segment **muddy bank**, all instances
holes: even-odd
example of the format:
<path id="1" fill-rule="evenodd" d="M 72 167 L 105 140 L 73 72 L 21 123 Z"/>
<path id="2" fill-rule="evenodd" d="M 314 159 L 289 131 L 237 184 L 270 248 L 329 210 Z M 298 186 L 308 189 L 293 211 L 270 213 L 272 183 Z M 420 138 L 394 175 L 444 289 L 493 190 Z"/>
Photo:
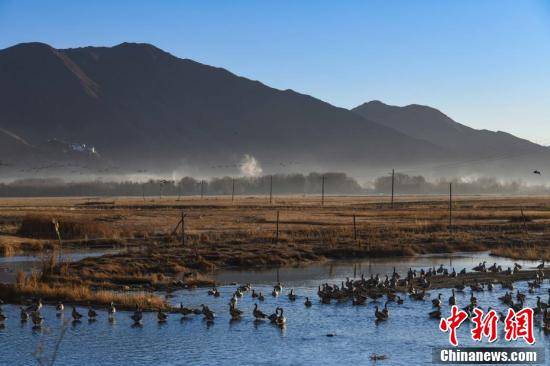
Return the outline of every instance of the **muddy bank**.
<path id="1" fill-rule="evenodd" d="M 198 244 L 186 246 L 166 240 L 163 244 L 152 245 L 142 250 L 132 249 L 116 254 L 84 259 L 77 262 L 66 264 L 63 269 L 57 267 L 46 280 L 68 284 L 71 283 L 106 288 L 126 288 L 152 290 L 166 290 L 196 286 L 211 286 L 214 282 L 209 276 L 215 271 L 224 269 L 253 270 L 294 266 L 304 266 L 331 260 L 395 257 L 410 256 L 415 254 L 403 246 L 388 247 L 384 246 L 349 244 L 340 244 L 327 246 L 322 244 L 300 244 L 284 242 L 277 243 L 249 244 L 220 243 L 216 245 L 204 245 Z M 456 251 L 471 251 L 471 246 L 456 246 Z"/>

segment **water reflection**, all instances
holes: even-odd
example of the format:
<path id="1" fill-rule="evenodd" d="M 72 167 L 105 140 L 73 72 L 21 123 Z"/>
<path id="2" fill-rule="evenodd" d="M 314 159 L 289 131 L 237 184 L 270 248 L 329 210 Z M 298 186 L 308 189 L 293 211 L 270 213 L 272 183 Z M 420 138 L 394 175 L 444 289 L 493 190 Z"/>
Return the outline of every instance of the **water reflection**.
<path id="1" fill-rule="evenodd" d="M 403 274 L 410 267 L 417 268 L 451 263 L 449 256 L 330 263 L 302 268 L 280 268 L 279 276 L 284 287 L 281 297 L 266 296 L 265 302 L 258 302 L 247 292 L 237 303 L 238 308 L 244 312 L 242 320 L 230 322 L 229 299 L 237 287 L 233 285 L 219 286 L 220 297 L 209 296 L 206 289 L 174 292 L 169 301 L 175 305 L 182 303 L 185 307 L 196 308 L 205 303 L 218 315 L 213 323 L 203 321 L 202 316 L 191 315 L 185 320 L 178 314 L 170 314 L 167 322 L 159 327 L 156 313 L 144 313 L 141 325 L 134 327 L 130 312 L 117 312 L 116 323 L 109 324 L 107 311 L 98 311 L 97 321 L 90 325 L 87 320 L 69 327 L 61 344 L 57 364 L 64 365 L 102 364 L 119 365 L 286 365 L 307 364 L 324 365 L 371 364 L 370 354 L 387 355 L 387 360 L 378 361 L 376 365 L 418 365 L 431 363 L 431 347 L 448 345 L 448 335 L 438 331 L 438 321 L 428 318 L 428 312 L 432 310 L 431 300 L 413 302 L 407 297 L 402 305 L 389 303 L 390 318 L 376 326 L 374 312 L 375 306 L 383 306 L 383 301 L 369 301 L 365 306 L 351 306 L 352 302 L 326 305 L 321 304 L 316 294 L 318 284 L 326 282 L 339 282 L 347 276 L 391 273 L 394 267 Z M 45 306 L 43 310 L 44 324 L 41 331 L 32 332 L 32 324 L 19 324 L 19 307 L 4 305 L 3 309 L 8 318 L 0 335 L 0 364 L 13 365 L 36 365 L 33 354 L 40 343 L 50 350 L 61 333 L 64 321 L 56 316 L 55 307 Z M 217 274 L 219 282 L 251 282 L 256 291 L 270 294 L 277 277 L 277 270 L 251 272 L 224 272 Z M 490 257 L 486 254 L 465 255 L 452 255 L 452 263 L 458 270 L 465 266 L 469 269 L 481 261 L 498 262 L 506 269 L 513 261 Z M 255 322 L 252 313 L 255 302 L 265 314 L 272 314 L 277 306 L 283 307 L 287 323 L 283 330 L 267 321 Z M 485 310 L 490 306 L 501 312 L 505 308 L 497 298 L 506 292 L 496 285 L 493 291 L 476 293 L 479 304 Z M 460 345 L 481 345 L 470 340 L 471 323 L 464 323 L 458 333 Z M 527 296 L 527 306 L 534 306 L 537 295 L 547 299 L 549 286 L 547 279 L 542 287 Z M 549 338 L 544 335 L 537 319 L 535 335 L 538 346 L 547 344 Z M 469 303 L 469 293 L 456 293 L 457 304 L 462 307 Z M 443 295 L 443 313 L 448 314 L 447 298 L 452 294 L 448 289 L 436 290 Z M 299 297 L 293 302 L 286 296 L 291 287 Z M 522 293 L 527 293 L 527 283 L 521 282 L 516 285 Z M 312 306 L 308 308 L 303 305 L 307 295 L 312 301 Z M 537 263 L 522 261 L 524 268 L 534 267 Z M 505 345 L 500 339 L 495 345 Z M 499 339 L 503 338 L 501 325 Z M 520 341 L 515 346 L 524 346 Z"/>
<path id="2" fill-rule="evenodd" d="M 222 284 L 240 283 L 271 284 L 282 281 L 297 286 L 315 286 L 321 280 L 325 281 L 339 282 L 346 279 L 346 277 L 356 278 L 362 275 L 368 276 L 378 274 L 383 275 L 392 273 L 394 269 L 401 274 L 406 274 L 409 268 L 418 269 L 432 267 L 438 268 L 442 264 L 450 268 L 455 268 L 457 272 L 464 268 L 470 270 L 481 262 L 487 261 L 488 265 L 496 262 L 504 268 L 513 267 L 515 262 L 521 264 L 524 269 L 535 268 L 538 262 L 519 260 L 512 260 L 505 258 L 491 256 L 487 251 L 477 253 L 462 253 L 427 255 L 414 257 L 382 258 L 342 261 L 332 261 L 300 267 L 285 267 L 277 269 L 245 271 L 235 270 L 220 271 L 214 274 L 216 281 Z"/>
<path id="3" fill-rule="evenodd" d="M 27 273 L 40 270 L 41 263 L 51 254 L 47 253 L 43 255 L 24 255 L 5 257 L 0 257 L 0 283 L 15 283 L 17 272 L 20 271 Z M 62 260 L 71 262 L 80 260 L 89 257 L 96 257 L 108 254 L 115 254 L 121 251 L 117 249 L 113 249 L 109 250 L 82 250 L 64 251 Z"/>

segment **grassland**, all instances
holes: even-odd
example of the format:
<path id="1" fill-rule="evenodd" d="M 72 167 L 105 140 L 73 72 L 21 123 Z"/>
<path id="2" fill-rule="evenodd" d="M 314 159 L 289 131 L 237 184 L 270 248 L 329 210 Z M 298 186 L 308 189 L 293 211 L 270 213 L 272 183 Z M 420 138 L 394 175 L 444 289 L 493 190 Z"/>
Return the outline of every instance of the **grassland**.
<path id="1" fill-rule="evenodd" d="M 550 199 L 546 197 L 456 197 L 453 203 L 453 219 L 450 227 L 448 197 L 424 196 L 397 197 L 394 207 L 390 206 L 388 197 L 326 197 L 322 207 L 320 197 L 276 197 L 272 205 L 267 197 L 238 197 L 232 202 L 231 197 L 139 198 L 70 198 L 0 199 L 0 253 L 7 255 L 25 252 L 43 252 L 48 249 L 57 250 L 59 245 L 51 220 L 56 218 L 60 222 L 63 250 L 112 247 L 123 249 L 119 254 L 86 259 L 70 264 L 56 265 L 43 276 L 42 281 L 49 286 L 78 286 L 104 291 L 121 290 L 152 290 L 210 284 L 208 273 L 220 268 L 244 268 L 298 265 L 330 259 L 411 255 L 430 253 L 489 250 L 496 254 L 516 258 L 550 260 Z M 185 215 L 185 243 L 182 243 L 181 228 L 174 232 L 183 211 Z M 279 230 L 277 235 L 277 210 L 279 214 Z"/>
<path id="2" fill-rule="evenodd" d="M 130 293 L 123 293 L 115 291 L 101 290 L 95 291 L 86 286 L 81 286 L 73 285 L 69 286 L 53 285 L 41 282 L 22 284 L 0 284 L 0 291 L 3 301 L 13 303 L 23 303 L 31 299 L 41 299 L 46 303 L 56 304 L 59 300 L 60 302 L 83 306 L 92 305 L 96 307 L 108 308 L 112 302 L 121 310 L 133 310 L 137 306 L 147 311 L 153 311 L 158 309 L 171 310 L 170 306 L 161 298 L 146 292 Z"/>

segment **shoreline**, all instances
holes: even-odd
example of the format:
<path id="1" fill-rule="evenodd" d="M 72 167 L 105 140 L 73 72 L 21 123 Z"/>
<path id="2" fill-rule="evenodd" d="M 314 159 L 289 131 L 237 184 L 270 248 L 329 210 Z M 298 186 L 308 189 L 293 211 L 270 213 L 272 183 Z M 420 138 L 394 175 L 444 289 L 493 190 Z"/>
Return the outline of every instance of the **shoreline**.
<path id="1" fill-rule="evenodd" d="M 116 198 L 114 206 L 89 205 L 84 198 L 30 199 L 0 199 L 0 249 L 0 253 L 8 254 L 17 252 L 18 248 L 36 255 L 44 254 L 45 248 L 49 250 L 41 262 L 38 284 L 57 288 L 61 292 L 77 287 L 92 292 L 165 291 L 213 285 L 214 281 L 209 276 L 213 271 L 230 269 L 250 271 L 309 265 L 334 260 L 357 260 L 369 258 L 401 258 L 429 254 L 486 251 L 506 257 L 532 259 L 550 259 L 550 201 L 545 197 L 457 197 L 453 204 L 453 222 L 449 227 L 448 198 L 443 196 L 409 197 L 400 196 L 393 209 L 385 197 L 328 197 L 323 206 L 317 197 L 275 197 L 274 204 L 269 204 L 265 197 L 252 197 L 234 202 L 229 198 L 168 197 L 152 202 L 146 202 L 133 198 Z M 55 263 L 59 242 L 52 222 L 53 218 L 58 222 L 63 249 L 120 248 L 121 252 L 67 263 Z M 181 223 L 182 214 L 186 215 L 183 232 Z"/>
<path id="2" fill-rule="evenodd" d="M 6 303 L 16 305 L 29 305 L 31 299 L 42 299 L 45 304 L 54 305 L 60 301 L 67 304 L 82 306 L 92 306 L 99 309 L 107 309 L 112 301 L 119 309 L 125 311 L 133 311 L 138 304 L 144 311 L 156 311 L 160 309 L 173 313 L 179 313 L 178 309 L 169 305 L 166 300 L 151 292 L 145 291 L 128 291 L 124 292 L 103 290 L 95 291 L 89 290 L 75 286 L 57 286 L 44 283 L 37 283 L 30 286 L 26 284 L 0 284 L 0 298 Z M 509 274 L 502 272 L 471 272 L 453 277 L 446 275 L 433 275 L 429 277 L 430 284 L 429 288 L 425 288 L 426 292 L 441 289 L 450 289 L 459 286 L 468 286 L 476 284 L 510 285 L 516 282 L 533 280 L 541 271 L 546 279 L 550 277 L 550 268 L 540 270 L 530 269 L 522 270 Z M 166 296 L 174 291 L 183 290 L 191 290 L 197 288 L 206 289 L 206 285 L 186 288 L 178 287 L 162 290 Z M 396 286 L 395 292 L 403 294 L 408 292 L 408 287 Z M 417 288 L 422 289 L 418 279 L 412 279 L 411 284 Z M 372 289 L 373 294 L 379 292 L 384 294 L 389 291 Z M 227 283 L 220 286 L 227 286 L 236 285 Z M 382 277 L 389 273 L 381 273 Z M 87 297 L 83 297 L 81 293 L 85 293 Z M 358 276 L 351 279 L 357 280 Z"/>

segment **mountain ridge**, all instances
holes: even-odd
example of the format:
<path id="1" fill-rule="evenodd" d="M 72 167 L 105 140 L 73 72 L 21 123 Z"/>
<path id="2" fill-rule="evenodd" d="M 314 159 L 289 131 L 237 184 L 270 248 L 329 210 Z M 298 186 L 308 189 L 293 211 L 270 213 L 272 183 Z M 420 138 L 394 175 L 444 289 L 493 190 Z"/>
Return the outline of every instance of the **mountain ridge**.
<path id="1" fill-rule="evenodd" d="M 443 144 L 428 133 L 415 135 L 398 124 L 392 126 L 385 117 L 400 109 L 387 109 L 382 102 L 374 103 L 379 109 L 369 108 L 370 116 L 361 115 L 357 108 L 352 111 L 331 105 L 314 97 L 288 89 L 281 90 L 235 74 L 226 69 L 207 65 L 185 58 L 179 58 L 150 44 L 125 42 L 112 47 L 85 47 L 57 49 L 42 43 L 19 44 L 0 51 L 0 128 L 22 138 L 32 146 L 44 146 L 49 141 L 63 141 L 66 146 L 94 146 L 102 159 L 112 165 L 118 173 L 147 169 L 163 172 L 181 168 L 208 175 L 238 174 L 234 168 L 244 155 L 253 155 L 269 173 L 286 172 L 287 161 L 297 162 L 295 171 L 320 170 L 346 171 L 358 175 L 393 167 L 405 167 L 414 164 L 434 165 L 479 156 L 492 155 L 494 146 L 511 144 L 514 150 L 536 151 L 538 145 L 523 143 L 511 135 L 488 132 L 494 142 L 483 150 L 475 146 L 481 138 L 476 134 L 473 148 L 459 149 L 454 144 Z M 469 127 L 457 124 L 439 111 L 418 105 L 411 105 L 404 111 L 422 114 L 440 112 L 449 127 L 470 136 Z"/>
<path id="2" fill-rule="evenodd" d="M 97 146 L 103 155 L 129 166 L 150 165 L 172 165 L 182 160 L 203 165 L 238 160 L 244 154 L 252 154 L 269 165 L 269 161 L 300 159 L 307 165 L 324 164 L 335 167 L 351 159 L 364 160 L 374 164 L 385 164 L 400 153 L 383 151 L 385 143 L 393 143 L 410 151 L 410 156 L 424 160 L 435 154 L 445 154 L 444 150 L 409 137 L 394 130 L 366 120 L 342 108 L 335 107 L 316 98 L 289 90 L 280 90 L 234 74 L 227 70 L 202 64 L 189 59 L 180 59 L 149 44 L 123 43 L 113 47 L 83 47 L 57 50 L 45 44 L 28 43 L 0 50 L 0 108 L 5 114 L 0 126 L 36 144 L 48 139 L 84 142 Z M 28 106 L 25 114 L 20 112 Z"/>
<path id="3" fill-rule="evenodd" d="M 543 152 L 546 148 L 525 139 L 520 138 L 503 131 L 492 131 L 485 129 L 475 129 L 455 121 L 445 114 L 437 109 L 432 107 L 418 104 L 412 104 L 400 107 L 386 104 L 380 101 L 370 101 L 352 109 L 356 113 L 375 122 L 394 129 L 412 137 L 423 139 L 439 146 L 444 146 L 466 156 L 476 155 L 509 154 L 535 152 Z"/>

